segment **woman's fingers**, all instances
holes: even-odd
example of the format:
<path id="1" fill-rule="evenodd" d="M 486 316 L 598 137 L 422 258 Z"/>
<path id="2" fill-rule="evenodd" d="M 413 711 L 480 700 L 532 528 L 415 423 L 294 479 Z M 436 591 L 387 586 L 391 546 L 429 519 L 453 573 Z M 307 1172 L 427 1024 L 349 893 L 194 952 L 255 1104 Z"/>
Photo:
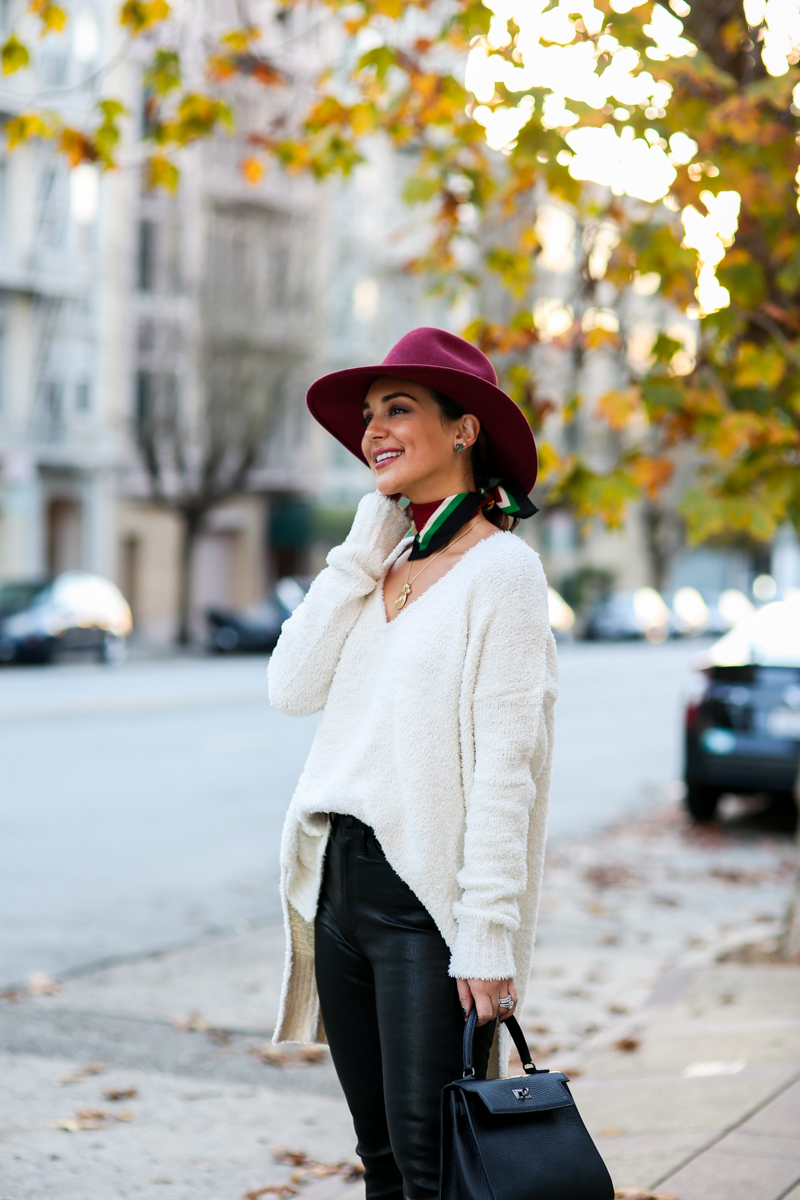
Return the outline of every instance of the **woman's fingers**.
<path id="1" fill-rule="evenodd" d="M 474 1002 L 477 1015 L 477 1025 L 482 1025 L 493 1019 L 505 1020 L 514 1013 L 518 998 L 513 978 L 503 981 L 471 979 L 466 980 L 458 979 L 457 983 L 459 999 L 467 1017 L 471 1011 Z M 510 996 L 514 1001 L 514 1008 L 508 1009 L 499 1005 L 500 997 Z"/>

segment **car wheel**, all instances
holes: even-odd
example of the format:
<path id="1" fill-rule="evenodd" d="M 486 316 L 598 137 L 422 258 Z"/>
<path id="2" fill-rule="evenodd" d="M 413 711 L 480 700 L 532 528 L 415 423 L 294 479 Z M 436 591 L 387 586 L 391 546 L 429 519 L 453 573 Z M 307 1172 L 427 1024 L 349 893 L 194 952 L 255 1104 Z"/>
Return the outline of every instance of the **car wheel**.
<path id="1" fill-rule="evenodd" d="M 100 647 L 99 656 L 99 660 L 104 663 L 112 665 L 124 662 L 127 656 L 127 647 L 125 639 L 121 638 L 107 632 L 103 638 Z"/>
<path id="2" fill-rule="evenodd" d="M 219 651 L 228 653 L 234 651 L 239 647 L 240 639 L 238 632 L 230 626 L 221 626 L 216 631 L 214 640 L 215 644 Z"/>
<path id="3" fill-rule="evenodd" d="M 685 798 L 685 805 L 688 812 L 695 822 L 704 823 L 712 820 L 715 814 L 720 795 L 719 790 L 706 785 L 687 783 Z"/>

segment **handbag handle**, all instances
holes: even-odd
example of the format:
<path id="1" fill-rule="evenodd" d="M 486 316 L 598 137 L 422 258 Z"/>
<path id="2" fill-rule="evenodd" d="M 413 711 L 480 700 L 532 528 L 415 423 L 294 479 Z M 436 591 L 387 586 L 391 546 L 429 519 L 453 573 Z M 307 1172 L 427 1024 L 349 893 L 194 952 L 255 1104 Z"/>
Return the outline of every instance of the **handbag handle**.
<path id="1" fill-rule="evenodd" d="M 463 1038 L 463 1078 L 475 1078 L 475 1069 L 473 1063 L 473 1044 L 474 1034 L 477 1022 L 477 1011 L 474 1003 L 466 1021 Z M 538 1073 L 532 1059 L 531 1054 L 522 1030 L 514 1016 L 510 1016 L 503 1023 L 508 1030 L 514 1042 L 526 1074 Z"/>

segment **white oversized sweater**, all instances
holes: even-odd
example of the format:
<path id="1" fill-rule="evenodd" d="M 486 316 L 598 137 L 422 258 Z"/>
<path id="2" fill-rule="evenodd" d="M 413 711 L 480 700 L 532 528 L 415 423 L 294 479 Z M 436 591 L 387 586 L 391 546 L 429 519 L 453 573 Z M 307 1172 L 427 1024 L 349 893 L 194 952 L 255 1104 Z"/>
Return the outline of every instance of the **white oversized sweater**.
<path id="1" fill-rule="evenodd" d="M 503 979 L 514 976 L 522 1000 L 529 972 L 543 860 L 553 745 L 553 710 L 558 688 L 555 646 L 549 625 L 546 584 L 538 555 L 515 534 L 499 531 L 473 546 L 444 575 L 387 622 L 382 586 L 386 573 L 405 546 L 410 521 L 394 502 L 374 491 L 362 499 L 345 543 L 333 549 L 302 604 L 286 622 L 268 667 L 271 704 L 287 714 L 304 715 L 323 710 L 313 743 L 286 817 L 281 846 L 281 887 L 287 931 L 287 957 L 275 1042 L 324 1040 L 313 970 L 313 932 L 331 811 L 355 816 L 373 828 L 390 864 L 430 912 L 451 951 L 450 975 L 464 978 Z"/>

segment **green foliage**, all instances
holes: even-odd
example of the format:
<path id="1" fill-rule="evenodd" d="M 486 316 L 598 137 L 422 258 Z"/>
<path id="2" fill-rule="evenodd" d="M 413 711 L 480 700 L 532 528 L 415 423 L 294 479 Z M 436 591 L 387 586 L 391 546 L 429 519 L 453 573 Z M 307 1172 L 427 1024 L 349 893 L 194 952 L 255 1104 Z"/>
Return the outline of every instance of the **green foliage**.
<path id="1" fill-rule="evenodd" d="M 181 86 L 182 79 L 180 54 L 174 50 L 158 48 L 155 53 L 150 65 L 143 75 L 145 85 L 162 98 Z"/>

